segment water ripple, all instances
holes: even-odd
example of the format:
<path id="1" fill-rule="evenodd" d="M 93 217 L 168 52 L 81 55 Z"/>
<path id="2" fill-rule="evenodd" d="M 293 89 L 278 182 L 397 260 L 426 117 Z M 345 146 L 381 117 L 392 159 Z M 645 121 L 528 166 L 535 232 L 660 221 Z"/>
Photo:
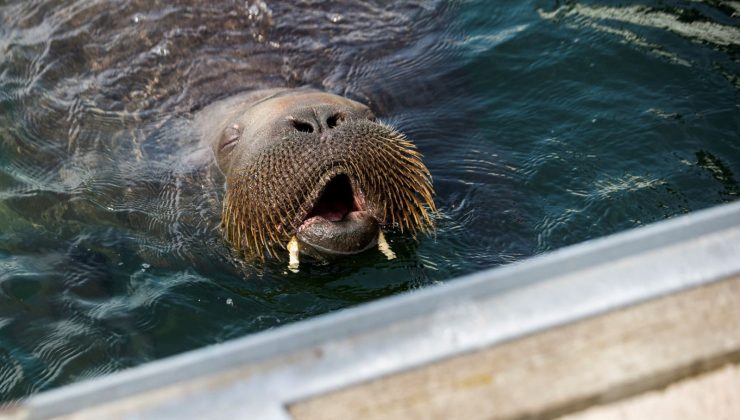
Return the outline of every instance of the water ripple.
<path id="1" fill-rule="evenodd" d="M 250 0 L 232 3 L 185 0 L 169 3 L 134 0 L 21 0 L 0 4 L 0 402 L 13 398 L 382 297 L 446 281 L 450 277 L 519 260 L 541 252 L 738 198 L 738 35 L 736 6 L 710 1 L 675 2 L 643 1 L 640 6 L 618 6 L 602 1 L 447 2 L 414 0 L 403 2 L 348 0 L 337 3 Z M 214 100 L 250 89 L 277 86 L 320 88 L 369 103 L 382 120 L 399 128 L 416 143 L 432 173 L 438 209 L 436 234 L 414 238 L 391 231 L 386 235 L 398 258 L 391 261 L 373 251 L 324 265 L 305 265 L 298 274 L 288 272 L 284 259 L 252 265 L 234 256 L 219 229 L 224 180 L 192 126 L 192 113 Z"/>

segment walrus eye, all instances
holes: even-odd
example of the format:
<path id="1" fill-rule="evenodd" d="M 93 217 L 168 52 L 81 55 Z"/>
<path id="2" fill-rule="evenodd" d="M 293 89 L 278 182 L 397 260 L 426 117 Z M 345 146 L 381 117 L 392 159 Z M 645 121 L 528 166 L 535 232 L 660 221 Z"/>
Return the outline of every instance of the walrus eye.
<path id="1" fill-rule="evenodd" d="M 345 118 L 344 114 L 342 113 L 336 113 L 328 118 L 326 122 L 327 122 L 327 126 L 330 128 L 334 128 L 343 122 L 344 122 Z"/>
<path id="2" fill-rule="evenodd" d="M 231 146 L 235 145 L 239 139 L 241 135 L 241 130 L 239 125 L 235 124 L 228 127 L 224 130 L 223 135 L 223 141 L 221 145 L 221 149 Z"/>

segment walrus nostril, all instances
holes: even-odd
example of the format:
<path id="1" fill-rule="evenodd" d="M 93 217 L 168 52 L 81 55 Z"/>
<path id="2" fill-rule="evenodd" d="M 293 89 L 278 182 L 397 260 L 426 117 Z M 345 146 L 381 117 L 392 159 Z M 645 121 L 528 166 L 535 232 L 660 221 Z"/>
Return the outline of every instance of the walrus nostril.
<path id="1" fill-rule="evenodd" d="M 315 130 L 314 129 L 313 127 L 310 123 L 294 119 L 290 120 L 295 129 L 300 132 L 311 133 Z"/>
<path id="2" fill-rule="evenodd" d="M 342 113 L 337 113 L 332 115 L 328 118 L 326 122 L 328 127 L 330 128 L 334 128 L 343 122 L 344 122 L 345 118 L 344 114 Z"/>

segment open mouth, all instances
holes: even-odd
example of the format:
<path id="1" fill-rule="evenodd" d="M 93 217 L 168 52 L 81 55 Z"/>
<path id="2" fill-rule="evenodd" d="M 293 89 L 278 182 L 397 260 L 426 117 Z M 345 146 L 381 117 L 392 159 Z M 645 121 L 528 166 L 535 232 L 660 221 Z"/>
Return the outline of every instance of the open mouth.
<path id="1" fill-rule="evenodd" d="M 330 222 L 342 222 L 351 212 L 363 211 L 360 201 L 353 190 L 349 177 L 344 174 L 340 174 L 331 179 L 325 187 L 319 198 L 311 210 L 307 214 L 301 227 L 309 223 L 315 218 L 323 219 Z"/>
<path id="2" fill-rule="evenodd" d="M 362 194 L 353 188 L 350 178 L 345 174 L 340 174 L 333 177 L 324 187 L 320 195 L 297 229 L 296 237 L 299 242 L 304 245 L 300 247 L 302 253 L 321 259 L 334 255 L 347 255 L 362 252 L 375 244 L 380 231 L 379 222 L 373 214 L 365 208 Z"/>

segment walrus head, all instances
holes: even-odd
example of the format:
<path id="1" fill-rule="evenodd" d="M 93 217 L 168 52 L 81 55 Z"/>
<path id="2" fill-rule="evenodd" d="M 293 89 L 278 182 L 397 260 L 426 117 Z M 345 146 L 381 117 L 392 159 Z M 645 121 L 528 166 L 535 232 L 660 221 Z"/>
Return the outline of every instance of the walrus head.
<path id="1" fill-rule="evenodd" d="M 225 102 L 205 113 L 201 120 L 205 127 L 204 136 L 210 139 L 218 165 L 226 177 L 226 191 L 223 205 L 222 224 L 227 240 L 248 257 L 263 258 L 287 247 L 297 258 L 297 251 L 316 257 L 358 253 L 374 245 L 382 235 L 382 228 L 390 226 L 413 233 L 430 230 L 434 224 L 429 212 L 436 212 L 430 175 L 414 145 L 395 129 L 377 121 L 372 111 L 363 104 L 335 95 L 316 91 L 280 89 L 254 92 Z"/>

